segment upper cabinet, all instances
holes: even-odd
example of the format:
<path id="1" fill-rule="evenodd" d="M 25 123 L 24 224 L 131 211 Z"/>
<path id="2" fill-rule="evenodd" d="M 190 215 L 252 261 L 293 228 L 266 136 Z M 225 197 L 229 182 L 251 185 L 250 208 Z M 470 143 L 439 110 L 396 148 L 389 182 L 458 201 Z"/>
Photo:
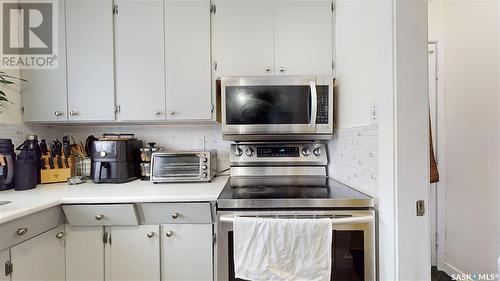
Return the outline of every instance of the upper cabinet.
<path id="1" fill-rule="evenodd" d="M 332 75 L 333 57 L 333 11 L 332 0 L 299 0 L 251 1 L 215 0 L 213 34 L 214 61 L 217 65 L 216 76 L 281 75 Z"/>
<path id="2" fill-rule="evenodd" d="M 275 74 L 284 75 L 305 75 L 309 74 L 318 75 L 328 75 L 332 74 L 333 59 L 333 18 L 332 3 L 331 0 L 283 1 L 275 1 L 274 12 L 274 33 Z"/>
<path id="3" fill-rule="evenodd" d="M 59 11 L 58 16 L 58 69 L 52 69 L 43 70 L 33 69 L 35 70 L 27 69 L 21 71 L 21 76 L 29 82 L 22 84 L 22 102 L 24 109 L 23 120 L 29 122 L 59 122 L 68 120 L 67 107 L 66 61 L 65 28 L 65 1 L 59 1 L 58 6 Z"/>
<path id="4" fill-rule="evenodd" d="M 212 116 L 211 109 L 212 102 L 211 89 L 210 33 L 210 0 L 165 0 L 165 30 L 166 78 L 166 98 L 167 120 L 189 120 L 193 119 L 210 120 Z"/>
<path id="5" fill-rule="evenodd" d="M 67 58 L 68 107 L 69 121 L 110 121 L 115 120 L 114 76 L 113 28 L 112 0 L 66 0 L 66 24 Z"/>
<path id="6" fill-rule="evenodd" d="M 141 120 L 165 120 L 165 86 L 164 63 L 164 42 L 163 13 L 164 5 L 163 0 L 115 0 L 115 18 L 114 22 L 115 28 L 115 40 L 116 99 L 119 110 L 117 114 L 118 120 L 128 121 Z"/>
<path id="7" fill-rule="evenodd" d="M 214 63 L 216 63 L 216 76 L 268 75 L 274 74 L 273 41 L 273 5 L 271 1 L 252 1 L 218 0 L 214 2 L 215 7 L 213 19 L 213 31 Z"/>

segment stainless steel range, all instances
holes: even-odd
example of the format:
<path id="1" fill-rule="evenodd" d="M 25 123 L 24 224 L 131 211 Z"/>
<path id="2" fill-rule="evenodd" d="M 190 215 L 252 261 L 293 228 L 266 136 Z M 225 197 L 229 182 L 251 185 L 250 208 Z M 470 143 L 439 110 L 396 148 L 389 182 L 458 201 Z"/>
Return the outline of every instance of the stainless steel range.
<path id="1" fill-rule="evenodd" d="M 233 221 L 236 216 L 286 218 L 330 218 L 334 228 L 332 248 L 332 280 L 376 280 L 375 214 L 373 199 L 368 196 L 331 179 L 327 175 L 328 158 L 325 144 L 318 142 L 295 142 L 291 143 L 269 142 L 253 142 L 231 144 L 231 176 L 217 201 L 217 234 L 216 281 L 239 280 L 234 277 L 233 244 Z"/>

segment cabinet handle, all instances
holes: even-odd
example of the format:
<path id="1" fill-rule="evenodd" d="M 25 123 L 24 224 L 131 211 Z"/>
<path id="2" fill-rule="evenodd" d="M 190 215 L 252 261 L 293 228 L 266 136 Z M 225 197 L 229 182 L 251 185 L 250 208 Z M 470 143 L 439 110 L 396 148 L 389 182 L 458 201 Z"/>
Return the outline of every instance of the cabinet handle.
<path id="1" fill-rule="evenodd" d="M 172 237 L 173 233 L 173 231 L 167 231 L 166 234 L 167 237 Z"/>
<path id="2" fill-rule="evenodd" d="M 169 110 L 168 115 L 175 115 L 175 111 L 170 111 Z"/>
<path id="3" fill-rule="evenodd" d="M 148 238 L 153 238 L 155 234 L 155 232 L 148 232 L 147 235 Z"/>
<path id="4" fill-rule="evenodd" d="M 69 114 L 71 116 L 78 116 L 79 114 L 79 112 L 75 111 L 70 111 Z"/>
<path id="5" fill-rule="evenodd" d="M 279 71 L 283 73 L 284 71 L 285 73 L 285 69 L 282 65 L 279 70 Z"/>
<path id="6" fill-rule="evenodd" d="M 176 219 L 180 216 L 179 215 L 178 213 L 174 213 L 171 215 L 172 219 Z"/>
<path id="7" fill-rule="evenodd" d="M 17 232 L 17 235 L 21 236 L 26 234 L 28 231 L 28 229 L 24 227 L 22 228 L 17 229 L 16 234 Z"/>
<path id="8" fill-rule="evenodd" d="M 99 221 L 103 219 L 104 215 L 102 214 L 96 214 L 95 216 L 95 220 L 98 220 Z"/>
<path id="9" fill-rule="evenodd" d="M 59 111 L 55 111 L 54 114 L 56 117 L 59 117 L 64 115 L 63 112 Z"/>
<path id="10" fill-rule="evenodd" d="M 56 238 L 60 239 L 64 238 L 64 232 L 60 232 L 56 234 Z"/>
<path id="11" fill-rule="evenodd" d="M 266 66 L 265 69 L 266 72 L 270 72 L 271 68 L 268 66 Z"/>
<path id="12" fill-rule="evenodd" d="M 154 110 L 154 115 L 158 116 L 161 115 L 161 111 L 156 110 L 155 112 Z"/>

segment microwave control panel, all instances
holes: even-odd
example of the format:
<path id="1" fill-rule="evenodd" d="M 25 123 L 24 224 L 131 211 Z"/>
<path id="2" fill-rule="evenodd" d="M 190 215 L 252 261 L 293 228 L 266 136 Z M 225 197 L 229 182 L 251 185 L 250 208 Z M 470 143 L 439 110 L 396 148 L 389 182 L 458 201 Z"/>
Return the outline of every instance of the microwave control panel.
<path id="1" fill-rule="evenodd" d="M 328 124 L 329 107 L 328 90 L 328 86 L 317 86 L 317 114 L 316 123 L 319 124 Z"/>

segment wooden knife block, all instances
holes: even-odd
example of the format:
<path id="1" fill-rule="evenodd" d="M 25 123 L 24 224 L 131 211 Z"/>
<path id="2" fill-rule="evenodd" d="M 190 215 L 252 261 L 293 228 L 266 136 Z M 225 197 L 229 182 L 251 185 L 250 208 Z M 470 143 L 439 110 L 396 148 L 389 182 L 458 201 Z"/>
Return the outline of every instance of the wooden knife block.
<path id="1" fill-rule="evenodd" d="M 68 168 L 65 166 L 66 162 L 65 161 L 65 157 L 60 157 L 64 168 L 59 168 L 57 164 L 58 157 L 54 157 L 54 169 L 50 169 L 49 160 L 50 156 L 45 155 L 41 157 L 43 158 L 45 165 L 43 169 L 42 167 L 41 174 L 41 183 L 43 184 L 50 183 L 67 182 L 69 178 L 70 178 L 76 175 L 75 159 L 74 155 L 67 158 L 69 167 Z"/>

